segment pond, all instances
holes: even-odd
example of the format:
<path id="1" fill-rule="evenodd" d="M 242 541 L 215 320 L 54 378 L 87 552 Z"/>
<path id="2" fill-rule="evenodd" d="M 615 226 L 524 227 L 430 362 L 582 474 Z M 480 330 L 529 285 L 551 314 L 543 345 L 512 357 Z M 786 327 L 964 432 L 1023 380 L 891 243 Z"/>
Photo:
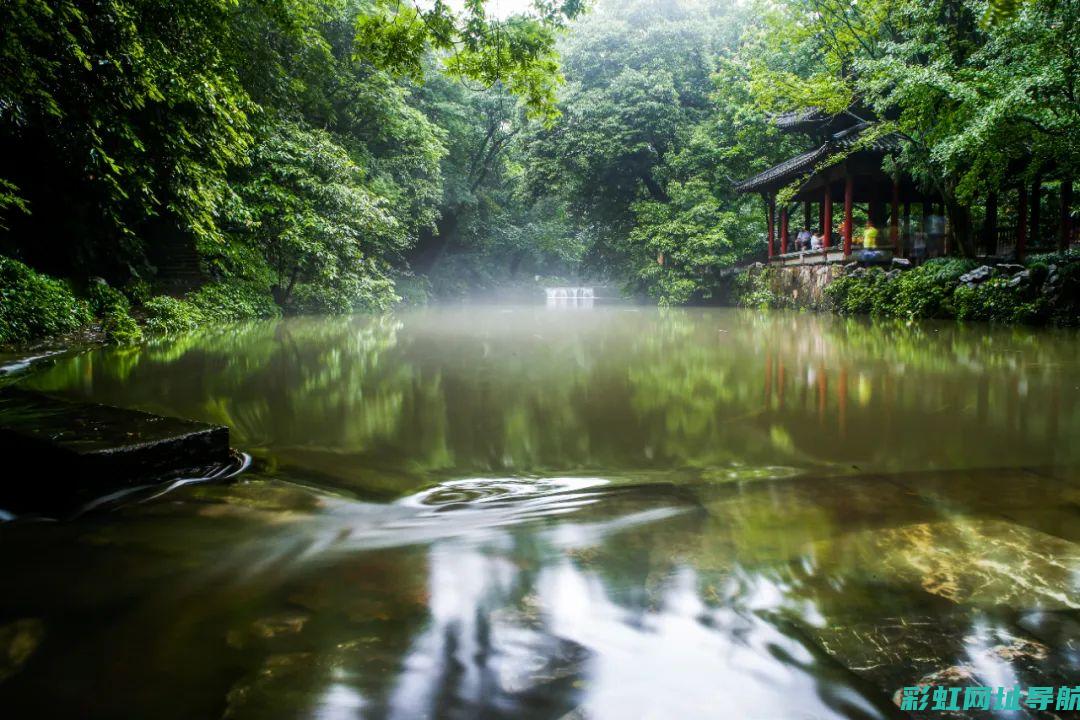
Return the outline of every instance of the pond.
<path id="1" fill-rule="evenodd" d="M 23 381 L 26 386 L 78 398 L 229 425 L 234 446 L 254 456 L 253 466 L 232 485 L 195 485 L 65 522 L 0 523 L 0 706 L 21 716 L 100 718 L 842 718 L 913 717 L 896 707 L 900 688 L 922 682 L 959 686 L 1080 686 L 1080 339 L 1075 333 L 935 324 L 874 323 L 821 316 L 712 309 L 669 310 L 598 304 L 594 307 L 447 307 L 404 312 L 382 318 L 294 319 L 216 329 L 136 348 L 100 350 L 57 359 Z M 1026 708 L 1004 717 L 1051 717 Z M 6 481 L 33 482 L 32 468 Z"/>

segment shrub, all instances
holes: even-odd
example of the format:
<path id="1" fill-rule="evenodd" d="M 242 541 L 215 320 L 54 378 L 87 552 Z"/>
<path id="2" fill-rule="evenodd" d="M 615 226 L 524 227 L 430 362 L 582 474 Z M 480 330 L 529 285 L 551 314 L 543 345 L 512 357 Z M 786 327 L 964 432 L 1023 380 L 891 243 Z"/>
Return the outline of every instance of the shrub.
<path id="1" fill-rule="evenodd" d="M 107 340 L 121 344 L 129 344 L 141 341 L 143 337 L 141 328 L 130 314 L 130 302 L 120 291 L 110 286 L 101 279 L 92 283 L 88 291 L 89 303 L 94 314 L 101 319 L 101 328 Z"/>
<path id="2" fill-rule="evenodd" d="M 788 306 L 786 300 L 772 291 L 768 269 L 755 272 L 748 270 L 738 273 L 735 277 L 733 293 L 738 307 L 757 309 L 776 309 Z"/>
<path id="3" fill-rule="evenodd" d="M 142 329 L 133 317 L 124 309 L 117 305 L 107 309 L 102 315 L 102 330 L 107 340 L 120 344 L 131 344 L 139 342 L 143 339 Z"/>
<path id="4" fill-rule="evenodd" d="M 143 305 L 146 316 L 145 326 L 148 333 L 154 335 L 173 335 L 194 330 L 206 321 L 206 315 L 190 302 L 163 295 L 148 299 Z"/>
<path id="5" fill-rule="evenodd" d="M 888 282 L 883 271 L 875 268 L 861 273 L 848 273 L 839 277 L 825 287 L 824 292 L 830 307 L 839 313 L 847 315 L 860 314 L 870 314 L 877 306 L 879 313 L 885 305 L 882 295 L 885 291 L 884 284 Z"/>
<path id="6" fill-rule="evenodd" d="M 207 284 L 187 297 L 187 301 L 207 317 L 222 321 L 236 321 L 261 318 L 276 317 L 281 314 L 268 289 L 256 283 L 238 281 Z"/>
<path id="7" fill-rule="evenodd" d="M 110 313 L 120 311 L 127 313 L 130 309 L 130 302 L 121 292 L 110 286 L 104 281 L 99 279 L 91 283 L 87 294 L 91 309 L 96 316 L 103 317 Z"/>
<path id="8" fill-rule="evenodd" d="M 955 313 L 952 307 L 953 290 L 960 276 L 976 267 L 976 262 L 969 260 L 941 258 L 929 260 L 925 264 L 904 272 L 892 283 L 894 291 L 889 306 L 884 314 L 906 319 L 950 317 Z"/>
<path id="9" fill-rule="evenodd" d="M 432 293 L 432 283 L 428 277 L 420 275 L 415 275 L 409 274 L 400 276 L 395 279 L 395 290 L 400 296 L 400 304 L 407 306 L 424 306 L 430 304 Z"/>
<path id="10" fill-rule="evenodd" d="M 151 299 L 153 295 L 150 283 L 145 280 L 139 279 L 135 279 L 125 285 L 123 291 L 125 295 L 129 300 L 137 305 L 143 305 Z"/>
<path id="11" fill-rule="evenodd" d="M 24 264 L 6 257 L 0 257 L 0 343 L 20 343 L 74 331 L 90 323 L 92 318 L 88 304 L 76 298 L 64 283 L 34 271 Z"/>
<path id="12" fill-rule="evenodd" d="M 973 287 L 962 285 L 956 288 L 953 299 L 957 320 L 977 320 L 1012 323 L 1027 323 L 1038 320 L 1043 310 L 1043 305 L 1039 298 L 1033 294 L 1029 285 L 1025 284 L 1012 285 L 1006 278 L 994 278 Z"/>
<path id="13" fill-rule="evenodd" d="M 1074 326 L 1080 324 L 1080 260 L 1059 264 L 1053 276 L 1046 277 L 1049 283 L 1052 279 L 1053 287 L 1052 294 L 1048 297 L 1053 309 L 1051 318 L 1054 323 L 1059 325 Z"/>
<path id="14" fill-rule="evenodd" d="M 979 266 L 978 262 L 970 259 L 956 258 L 934 258 L 927 261 L 917 269 L 926 273 L 933 279 L 943 283 L 953 283 L 958 282 L 960 277 Z"/>

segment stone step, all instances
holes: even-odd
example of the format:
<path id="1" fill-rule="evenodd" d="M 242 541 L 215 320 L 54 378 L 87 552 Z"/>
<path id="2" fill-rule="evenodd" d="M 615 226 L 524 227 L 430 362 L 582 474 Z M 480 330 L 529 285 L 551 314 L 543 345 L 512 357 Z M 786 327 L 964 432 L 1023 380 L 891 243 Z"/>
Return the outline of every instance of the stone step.
<path id="1" fill-rule="evenodd" d="M 125 488 L 159 483 L 186 477 L 205 477 L 232 463 L 227 427 L 85 402 L 75 402 L 9 387 L 0 393 L 0 448 L 9 469 L 0 485 L 0 509 L 12 513 L 54 513 L 74 509 L 94 499 Z"/>

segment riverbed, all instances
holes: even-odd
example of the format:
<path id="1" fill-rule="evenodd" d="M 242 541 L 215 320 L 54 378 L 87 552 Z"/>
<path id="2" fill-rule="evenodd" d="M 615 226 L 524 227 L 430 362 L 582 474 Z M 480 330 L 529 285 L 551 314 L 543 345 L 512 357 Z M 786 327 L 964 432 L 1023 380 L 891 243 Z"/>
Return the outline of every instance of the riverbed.
<path id="1" fill-rule="evenodd" d="M 383 317 L 299 318 L 217 328 L 132 348 L 109 348 L 52 358 L 21 384 L 61 395 L 230 426 L 233 445 L 254 458 L 235 483 L 186 486 L 63 522 L 21 520 L 0 524 L 0 706 L 20 717 L 143 718 L 852 718 L 899 717 L 899 690 L 919 683 L 1024 687 L 1080 684 L 1080 337 L 1075 332 L 712 309 L 670 310 L 603 304 L 584 307 L 446 307 L 407 311 Z M 1005 717 L 1050 717 L 1024 709 Z M 14 481 L 35 482 L 29 467 Z"/>

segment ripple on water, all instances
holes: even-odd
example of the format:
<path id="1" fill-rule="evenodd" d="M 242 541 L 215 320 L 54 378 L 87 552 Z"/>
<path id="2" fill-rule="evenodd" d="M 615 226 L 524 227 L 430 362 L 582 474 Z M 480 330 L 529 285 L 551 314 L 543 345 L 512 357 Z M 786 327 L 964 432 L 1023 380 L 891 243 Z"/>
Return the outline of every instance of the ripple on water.
<path id="1" fill-rule="evenodd" d="M 516 478 L 469 478 L 446 481 L 397 501 L 396 505 L 414 511 L 421 522 L 450 513 L 475 519 L 482 516 L 487 524 L 506 524 L 535 518 L 572 512 L 584 506 L 599 502 L 602 496 L 594 489 L 607 485 L 609 481 L 602 478 L 556 477 L 550 478 L 520 477 Z"/>

